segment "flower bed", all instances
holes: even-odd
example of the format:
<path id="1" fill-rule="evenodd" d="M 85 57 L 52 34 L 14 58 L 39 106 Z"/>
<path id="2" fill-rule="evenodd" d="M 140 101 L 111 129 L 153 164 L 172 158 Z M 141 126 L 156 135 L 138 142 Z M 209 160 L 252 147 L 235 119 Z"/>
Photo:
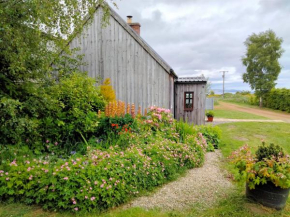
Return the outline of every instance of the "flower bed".
<path id="1" fill-rule="evenodd" d="M 129 114 L 111 117 L 99 116 L 100 121 L 99 129 L 104 129 L 101 137 L 91 139 L 83 144 L 86 148 L 85 154 L 81 155 L 79 151 L 70 156 L 63 159 L 50 153 L 36 157 L 27 155 L 21 156 L 16 153 L 17 157 L 13 160 L 2 160 L 0 167 L 0 197 L 6 201 L 18 201 L 29 204 L 40 204 L 46 209 L 78 211 L 103 210 L 117 206 L 127 201 L 141 192 L 152 189 L 174 179 L 181 173 L 188 169 L 201 166 L 204 160 L 204 154 L 208 147 L 206 138 L 200 133 L 184 136 L 180 142 L 180 132 L 176 129 L 176 124 L 168 110 L 152 107 L 146 116 L 135 118 L 130 117 Z"/>

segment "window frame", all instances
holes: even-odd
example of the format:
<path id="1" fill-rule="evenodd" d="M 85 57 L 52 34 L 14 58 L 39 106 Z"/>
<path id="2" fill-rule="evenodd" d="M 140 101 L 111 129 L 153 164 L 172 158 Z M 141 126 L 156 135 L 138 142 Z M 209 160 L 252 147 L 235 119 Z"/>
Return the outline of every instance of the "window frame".
<path id="1" fill-rule="evenodd" d="M 184 92 L 184 111 L 193 111 L 194 109 L 194 92 L 190 91 L 186 91 L 188 92 Z M 192 100 L 192 108 L 186 108 L 186 99 Z M 192 98 L 188 97 L 190 98 L 186 98 L 186 94 L 192 94 Z"/>

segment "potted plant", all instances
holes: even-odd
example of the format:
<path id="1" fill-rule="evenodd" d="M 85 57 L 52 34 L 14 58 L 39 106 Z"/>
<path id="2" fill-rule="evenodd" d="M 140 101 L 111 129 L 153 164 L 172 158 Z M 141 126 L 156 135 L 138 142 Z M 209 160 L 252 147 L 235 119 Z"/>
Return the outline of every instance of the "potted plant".
<path id="1" fill-rule="evenodd" d="M 246 180 L 246 197 L 252 199 L 266 206 L 277 209 L 284 209 L 289 194 L 290 182 L 290 157 L 284 153 L 282 147 L 272 144 L 266 146 L 264 141 L 261 146 L 259 146 L 255 154 L 252 154 L 248 145 L 243 146 L 237 151 L 233 152 L 231 158 L 238 172 L 234 176 L 236 180 Z"/>
<path id="2" fill-rule="evenodd" d="M 212 111 L 208 111 L 207 110 L 206 115 L 208 119 L 207 122 L 213 122 L 214 112 Z"/>

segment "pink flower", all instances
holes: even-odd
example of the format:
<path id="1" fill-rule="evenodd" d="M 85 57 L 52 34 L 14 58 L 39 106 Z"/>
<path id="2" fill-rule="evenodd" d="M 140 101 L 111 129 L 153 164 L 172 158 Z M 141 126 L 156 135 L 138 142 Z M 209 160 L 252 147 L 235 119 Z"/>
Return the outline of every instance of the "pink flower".
<path id="1" fill-rule="evenodd" d="M 55 142 L 54 145 L 57 146 L 58 144 L 58 142 Z"/>
<path id="2" fill-rule="evenodd" d="M 77 211 L 78 211 L 78 207 L 75 207 L 74 210 Z"/>
<path id="3" fill-rule="evenodd" d="M 66 180 L 70 179 L 67 177 L 62 178 L 65 180 Z"/>
<path id="4" fill-rule="evenodd" d="M 48 170 L 45 170 L 45 173 L 48 173 Z"/>
<path id="5" fill-rule="evenodd" d="M 3 173 L 5 172 L 2 170 L 0 170 L 0 174 Z"/>
<path id="6" fill-rule="evenodd" d="M 91 197 L 91 201 L 94 201 L 95 199 L 95 197 Z"/>
<path id="7" fill-rule="evenodd" d="M 103 184 L 99 187 L 103 188 L 104 186 L 104 184 Z"/>
<path id="8" fill-rule="evenodd" d="M 46 140 L 46 143 L 49 143 L 49 140 Z"/>
<path id="9" fill-rule="evenodd" d="M 32 180 L 33 176 L 31 175 L 29 178 L 29 180 Z"/>
<path id="10" fill-rule="evenodd" d="M 6 180 L 7 182 L 9 179 L 9 177 L 7 177 Z"/>
<path id="11" fill-rule="evenodd" d="M 85 199 L 88 199 L 88 196 L 85 196 Z"/>
<path id="12" fill-rule="evenodd" d="M 77 204 L 77 202 L 75 201 L 73 201 L 73 204 Z"/>

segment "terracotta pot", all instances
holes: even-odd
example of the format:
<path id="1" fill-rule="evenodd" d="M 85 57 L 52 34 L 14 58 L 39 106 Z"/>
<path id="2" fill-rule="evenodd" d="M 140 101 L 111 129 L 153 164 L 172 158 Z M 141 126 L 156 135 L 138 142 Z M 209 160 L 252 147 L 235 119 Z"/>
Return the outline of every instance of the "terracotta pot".
<path id="1" fill-rule="evenodd" d="M 255 189 L 249 189 L 248 184 L 246 186 L 246 197 L 252 199 L 257 202 L 265 206 L 277 209 L 278 210 L 282 209 L 285 207 L 286 203 L 289 193 L 289 188 L 287 189 L 283 189 L 279 187 L 277 187 L 271 182 L 266 183 L 268 184 L 261 185 L 257 185 L 256 184 Z"/>
<path id="2" fill-rule="evenodd" d="M 213 122 L 213 117 L 206 117 L 209 119 L 206 121 L 210 122 Z"/>

